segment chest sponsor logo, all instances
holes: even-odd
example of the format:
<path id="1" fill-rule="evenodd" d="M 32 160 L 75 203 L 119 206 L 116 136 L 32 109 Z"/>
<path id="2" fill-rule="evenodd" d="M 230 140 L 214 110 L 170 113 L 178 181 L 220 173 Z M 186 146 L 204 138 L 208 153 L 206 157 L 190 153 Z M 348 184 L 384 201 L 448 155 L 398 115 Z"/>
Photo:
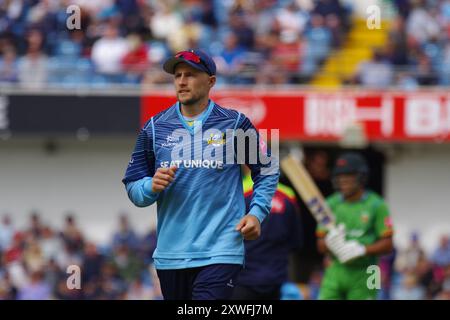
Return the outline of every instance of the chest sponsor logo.
<path id="1" fill-rule="evenodd" d="M 173 167 L 175 166 L 179 168 L 181 167 L 188 168 L 196 168 L 217 169 L 222 170 L 224 165 L 223 161 L 217 160 L 213 160 L 206 159 L 202 160 L 181 160 L 163 161 L 160 163 L 160 167 L 163 168 Z"/>
<path id="2" fill-rule="evenodd" d="M 363 236 L 364 234 L 364 230 L 356 229 L 351 229 L 353 230 L 349 230 L 348 235 L 349 237 L 354 238 L 358 238 Z"/>
<path id="3" fill-rule="evenodd" d="M 278 174 L 279 168 L 278 162 L 279 148 L 279 133 L 277 129 L 273 129 L 270 134 L 271 148 L 271 152 L 269 152 L 265 141 L 268 137 L 268 131 L 262 129 L 257 132 L 255 128 L 243 129 L 226 129 L 225 132 L 215 128 L 211 128 L 203 132 L 201 125 L 197 130 L 191 131 L 179 128 L 174 130 L 163 139 L 158 138 L 158 145 L 166 149 L 159 153 L 156 149 L 156 158 L 159 163 L 162 161 L 170 163 L 175 161 L 178 167 L 182 165 L 187 168 L 193 168 L 198 167 L 214 169 L 222 169 L 224 164 L 231 165 L 236 165 L 245 164 L 249 165 L 258 164 L 262 175 L 269 175 Z"/>
<path id="4" fill-rule="evenodd" d="M 161 144 L 162 147 L 171 148 L 176 146 L 180 143 L 179 139 L 180 141 L 179 137 L 174 137 L 173 135 L 169 135 L 166 137 L 166 141 Z"/>
<path id="5" fill-rule="evenodd" d="M 226 141 L 225 142 L 225 137 L 224 133 L 220 133 L 212 134 L 211 132 L 210 136 L 207 141 L 207 144 L 215 147 L 219 147 L 225 145 Z"/>
<path id="6" fill-rule="evenodd" d="M 365 224 L 369 222 L 369 213 L 365 212 L 364 211 L 361 215 L 361 222 Z"/>

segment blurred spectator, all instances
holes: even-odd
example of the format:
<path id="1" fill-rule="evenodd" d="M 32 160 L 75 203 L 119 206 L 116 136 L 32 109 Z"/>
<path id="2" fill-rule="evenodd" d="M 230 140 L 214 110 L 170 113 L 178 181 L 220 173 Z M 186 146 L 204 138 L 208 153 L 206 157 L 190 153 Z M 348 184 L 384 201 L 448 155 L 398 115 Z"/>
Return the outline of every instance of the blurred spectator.
<path id="1" fill-rule="evenodd" d="M 170 35 L 176 34 L 183 25 L 183 21 L 181 15 L 175 11 L 174 6 L 173 1 L 163 2 L 165 1 L 158 1 L 155 6 L 152 18 L 151 17 L 150 27 L 152 34 L 156 39 L 163 40 L 167 40 Z"/>
<path id="2" fill-rule="evenodd" d="M 395 264 L 395 268 L 400 272 L 404 272 L 408 270 L 415 270 L 420 262 L 418 261 L 425 259 L 425 253 L 420 243 L 420 239 L 418 233 L 415 232 L 411 234 L 410 242 L 408 246 L 405 250 L 401 250 L 398 255 Z"/>
<path id="3" fill-rule="evenodd" d="M 187 48 L 195 48 L 199 46 L 199 42 L 203 31 L 202 25 L 193 19 L 195 18 L 190 14 L 185 14 L 182 25 L 174 32 L 168 34 L 167 39 L 168 44 L 170 48 L 173 52 L 178 52 L 184 50 Z"/>
<path id="4" fill-rule="evenodd" d="M 146 265 L 152 264 L 153 260 L 152 256 L 156 248 L 157 240 L 157 238 L 156 229 L 152 229 L 142 238 L 140 247 L 143 260 Z"/>
<path id="5" fill-rule="evenodd" d="M 299 35 L 293 32 L 286 32 L 282 34 L 274 31 L 274 42 L 268 54 L 269 58 L 260 68 L 258 73 L 256 75 L 256 84 L 274 84 L 279 85 L 298 82 L 298 74 L 301 68 L 301 61 L 303 49 L 303 43 Z"/>
<path id="6" fill-rule="evenodd" d="M 82 288 L 83 294 L 83 299 L 87 300 L 104 299 L 104 294 L 101 287 L 101 283 L 99 279 L 92 279 L 91 281 L 87 282 L 82 282 L 84 283 Z M 61 293 L 65 294 L 64 292 Z"/>
<path id="7" fill-rule="evenodd" d="M 21 58 L 19 59 L 18 66 L 18 77 L 21 85 L 25 87 L 36 88 L 44 86 L 47 80 L 48 66 L 48 61 L 47 56 L 42 52 L 44 41 L 43 34 L 38 29 L 32 29 L 27 35 L 27 40 L 28 46 L 26 54 Z"/>
<path id="8" fill-rule="evenodd" d="M 44 277 L 42 271 L 34 271 L 31 275 L 30 283 L 19 290 L 18 295 L 18 300 L 46 300 L 51 298 L 51 289 L 48 284 L 44 281 Z"/>
<path id="9" fill-rule="evenodd" d="M 272 29 L 276 20 L 274 8 L 276 1 L 272 0 L 261 0 L 256 2 L 255 3 L 254 12 L 252 18 L 253 24 L 253 28 L 255 32 L 256 37 L 264 36 L 271 32 Z"/>
<path id="10" fill-rule="evenodd" d="M 0 300 L 16 300 L 18 291 L 17 289 L 12 282 L 10 278 L 9 273 L 6 271 L 2 273 L 0 273 Z"/>
<path id="11" fill-rule="evenodd" d="M 91 54 L 92 60 L 98 73 L 101 74 L 107 83 L 119 83 L 121 79 L 122 66 L 121 61 L 127 53 L 129 49 L 128 43 L 124 38 L 119 36 L 119 31 L 117 27 L 110 24 L 106 28 L 102 37 L 94 43 Z"/>
<path id="12" fill-rule="evenodd" d="M 3 258 L 5 263 L 8 264 L 15 261 L 21 261 L 24 249 L 24 245 L 25 243 L 24 241 L 25 235 L 19 232 L 14 235 L 12 242 L 10 246 L 4 250 L 4 253 Z"/>
<path id="13" fill-rule="evenodd" d="M 419 55 L 418 60 L 416 64 L 413 68 L 413 72 L 419 84 L 423 86 L 426 85 L 437 85 L 438 80 L 436 75 L 433 71 L 433 70 L 430 59 L 426 55 L 421 52 Z"/>
<path id="14" fill-rule="evenodd" d="M 241 47 L 247 50 L 253 49 L 255 39 L 254 30 L 249 26 L 248 19 L 248 14 L 244 12 L 238 10 L 234 12 L 231 12 L 229 18 L 229 25 L 232 32 L 236 35 L 238 44 Z"/>
<path id="15" fill-rule="evenodd" d="M 419 285 L 425 290 L 425 294 L 427 299 L 431 297 L 435 292 L 435 282 L 432 265 L 425 255 L 419 261 L 416 269 L 412 271 L 415 275 Z"/>
<path id="16" fill-rule="evenodd" d="M 400 16 L 404 18 L 406 18 L 409 14 L 412 1 L 408 0 L 394 0 L 393 2 L 396 7 L 397 11 L 398 11 Z"/>
<path id="17" fill-rule="evenodd" d="M 101 295 L 96 298 L 99 299 L 116 300 L 121 298 L 125 298 L 126 292 L 126 283 L 120 275 L 116 266 L 113 262 L 109 262 L 102 265 L 100 282 L 99 283 L 99 294 Z"/>
<path id="18" fill-rule="evenodd" d="M 149 65 L 148 49 L 146 44 L 142 40 L 140 34 L 130 34 L 127 38 L 129 45 L 129 50 L 122 59 L 122 63 L 123 69 L 126 74 L 127 82 L 135 83 L 136 84 L 140 82 L 147 69 Z"/>
<path id="19" fill-rule="evenodd" d="M 447 265 L 446 269 L 445 270 L 445 276 L 442 283 L 441 289 L 438 293 L 435 298 L 437 300 L 450 300 L 450 265 Z"/>
<path id="20" fill-rule="evenodd" d="M 70 213 L 66 215 L 64 228 L 61 234 L 63 240 L 65 244 L 69 251 L 76 253 L 80 252 L 83 248 L 84 244 L 84 239 L 81 231 L 76 224 L 75 217 Z"/>
<path id="21" fill-rule="evenodd" d="M 285 85 L 288 81 L 288 76 L 285 70 L 279 68 L 279 64 L 275 57 L 271 56 L 270 60 L 266 61 L 259 73 L 256 74 L 255 80 L 257 85 Z"/>
<path id="22" fill-rule="evenodd" d="M 407 35 L 413 38 L 422 44 L 431 38 L 439 35 L 440 29 L 439 25 L 437 20 L 433 18 L 429 11 L 426 8 L 424 4 L 425 1 L 421 0 L 413 3 L 414 8 L 412 10 L 408 18 L 406 27 Z"/>
<path id="23" fill-rule="evenodd" d="M 149 268 L 150 278 L 152 283 L 153 289 L 153 299 L 156 300 L 161 300 L 164 298 L 163 297 L 158 276 L 157 275 L 156 269 L 152 264 Z"/>
<path id="24" fill-rule="evenodd" d="M 29 283 L 30 275 L 27 271 L 23 264 L 20 260 L 16 260 L 10 261 L 6 260 L 6 272 L 8 273 L 10 281 L 13 287 L 20 289 L 27 285 Z"/>
<path id="25" fill-rule="evenodd" d="M 343 38 L 342 40 L 343 35 L 348 29 L 347 13 L 338 0 L 319 0 L 315 2 L 315 6 L 312 12 L 314 14 L 322 15 L 325 19 L 327 27 L 330 29 L 332 36 L 332 43 L 333 47 L 338 47 L 342 44 Z"/>
<path id="26" fill-rule="evenodd" d="M 340 0 L 319 0 L 315 1 L 315 6 L 312 13 L 321 15 L 325 17 L 331 14 L 337 15 L 340 19 L 344 18 L 345 14 L 344 10 L 339 1 Z"/>
<path id="27" fill-rule="evenodd" d="M 330 50 L 331 42 L 331 34 L 328 28 L 325 27 L 325 22 L 323 17 L 319 15 L 313 15 L 311 18 L 311 25 L 308 29 L 305 34 L 310 52 L 311 57 L 317 62 L 321 62 L 325 59 L 328 54 Z"/>
<path id="28" fill-rule="evenodd" d="M 128 32 L 132 32 L 139 31 L 137 30 L 142 29 L 142 25 L 143 21 L 141 19 L 139 15 L 139 0 L 115 0 L 115 5 L 118 11 L 122 14 L 123 18 L 123 24 Z"/>
<path id="29" fill-rule="evenodd" d="M 2 222 L 0 225 L 0 253 L 6 251 L 12 244 L 13 239 L 15 231 L 15 230 L 12 224 L 9 214 L 5 214 L 2 218 Z"/>
<path id="30" fill-rule="evenodd" d="M 218 73 L 223 76 L 225 82 L 229 84 L 233 83 L 236 77 L 238 77 L 242 66 L 245 50 L 238 46 L 238 39 L 234 33 L 229 33 L 225 39 L 224 46 L 222 51 L 219 56 L 215 56 L 214 59 L 216 63 Z"/>
<path id="31" fill-rule="evenodd" d="M 276 20 L 278 25 L 280 29 L 281 36 L 283 37 L 285 33 L 290 34 L 288 35 L 294 34 L 298 35 L 303 33 L 305 29 L 308 22 L 309 17 L 308 13 L 303 12 L 299 7 L 295 1 L 291 1 L 284 7 L 278 10 L 276 14 Z"/>
<path id="32" fill-rule="evenodd" d="M 369 61 L 361 63 L 358 67 L 356 78 L 358 82 L 364 86 L 375 88 L 386 88 L 390 86 L 393 82 L 393 69 L 391 65 L 386 61 L 382 53 L 378 50 L 374 52 L 373 58 Z"/>
<path id="33" fill-rule="evenodd" d="M 408 43 L 406 35 L 405 26 L 405 21 L 402 17 L 398 17 L 393 20 L 391 28 L 390 27 L 388 42 L 386 46 L 386 55 L 389 62 L 396 66 L 406 66 L 408 63 Z"/>
<path id="34" fill-rule="evenodd" d="M 404 277 L 400 286 L 394 289 L 392 293 L 392 298 L 395 300 L 421 300 L 425 298 L 425 292 L 424 288 L 419 285 L 417 281 L 417 278 L 415 274 L 409 271 Z"/>
<path id="35" fill-rule="evenodd" d="M 216 13 L 214 9 L 213 1 L 209 0 L 200 0 L 198 4 L 193 6 L 193 14 L 195 18 L 195 20 L 199 22 L 203 25 L 210 28 L 216 29 L 218 24 Z"/>
<path id="36" fill-rule="evenodd" d="M 101 274 L 100 275 L 101 267 L 105 261 L 104 257 L 98 252 L 95 244 L 88 242 L 84 248 L 84 252 L 83 263 L 81 268 L 82 272 L 82 283 L 86 283 L 94 281 L 100 278 Z"/>
<path id="37" fill-rule="evenodd" d="M 131 283 L 128 290 L 126 294 L 126 299 L 129 300 L 151 300 L 154 298 L 154 294 L 152 286 L 150 286 L 142 281 L 142 279 L 138 278 L 132 282 Z"/>
<path id="38" fill-rule="evenodd" d="M 26 245 L 23 255 L 23 260 L 25 264 L 27 271 L 32 273 L 34 272 L 38 272 L 43 270 L 46 262 L 41 249 L 37 240 L 33 238 L 29 238 Z"/>
<path id="39" fill-rule="evenodd" d="M 337 48 L 341 47 L 344 41 L 345 32 L 341 23 L 341 20 L 339 20 L 338 16 L 334 14 L 330 14 L 325 17 L 325 23 L 331 34 L 331 40 L 332 38 L 331 44 L 333 48 Z"/>
<path id="40" fill-rule="evenodd" d="M 0 82 L 7 82 L 14 83 L 18 81 L 18 68 L 16 52 L 13 47 L 8 47 L 3 49 L 3 55 L 0 60 Z"/>
<path id="41" fill-rule="evenodd" d="M 447 86 L 450 85 L 450 43 L 447 43 L 443 49 L 442 58 L 442 63 L 440 68 L 439 69 L 440 84 Z M 450 22 L 449 25 L 450 27 Z"/>
<path id="42" fill-rule="evenodd" d="M 90 0 L 73 0 L 72 3 L 79 6 L 85 10 L 89 11 L 89 13 L 95 16 L 96 15 L 100 13 L 101 11 L 111 7 L 113 5 L 114 1 L 115 0 L 98 0 L 94 1 Z"/>
<path id="43" fill-rule="evenodd" d="M 63 273 L 64 274 L 61 274 L 57 281 L 53 294 L 54 298 L 62 300 L 77 300 L 82 298 L 82 291 L 80 290 L 71 290 L 67 285 L 67 274 Z M 83 292 L 85 290 L 82 285 Z"/>
<path id="44" fill-rule="evenodd" d="M 407 72 L 398 72 L 396 76 L 396 78 L 395 85 L 401 89 L 408 90 L 415 90 L 418 88 L 419 84 L 416 78 L 411 74 Z"/>
<path id="45" fill-rule="evenodd" d="M 116 249 L 120 246 L 126 246 L 133 250 L 137 248 L 139 244 L 139 241 L 134 231 L 130 225 L 127 215 L 123 213 L 119 217 L 119 229 L 113 236 L 113 248 Z"/>
<path id="46" fill-rule="evenodd" d="M 73 247 L 66 243 L 65 243 L 62 249 L 63 250 L 60 250 L 55 258 L 55 260 L 59 268 L 63 269 L 61 270 L 66 270 L 68 266 L 73 265 L 78 265 L 78 266 L 82 265 L 82 256 L 80 252 L 74 251 Z"/>
<path id="47" fill-rule="evenodd" d="M 59 267 L 56 262 L 52 257 L 51 259 L 49 259 L 45 268 L 44 273 L 45 280 L 48 284 L 52 291 L 52 294 L 54 294 L 58 284 L 58 282 L 61 277 L 67 280 L 67 278 L 68 274 L 62 271 Z"/>
<path id="48" fill-rule="evenodd" d="M 434 264 L 440 267 L 445 267 L 450 265 L 450 244 L 448 236 L 444 235 L 443 235 L 440 240 L 440 245 L 434 252 L 431 259 Z"/>
<path id="49" fill-rule="evenodd" d="M 42 251 L 42 253 L 45 259 L 49 260 L 57 256 L 58 252 L 62 251 L 62 239 L 57 236 L 50 227 L 47 226 L 43 228 L 42 233 L 42 237 L 39 241 L 40 247 Z"/>
<path id="50" fill-rule="evenodd" d="M 126 245 L 120 245 L 114 248 L 114 255 L 112 261 L 114 267 L 117 271 L 121 278 L 129 282 L 134 280 L 138 278 L 143 270 L 143 266 L 142 262 L 138 257 L 135 252 L 130 250 L 130 248 Z"/>
<path id="51" fill-rule="evenodd" d="M 36 238 L 40 238 L 43 232 L 43 225 L 42 225 L 39 213 L 37 211 L 33 211 L 30 215 L 30 226 L 26 233 L 32 237 Z"/>

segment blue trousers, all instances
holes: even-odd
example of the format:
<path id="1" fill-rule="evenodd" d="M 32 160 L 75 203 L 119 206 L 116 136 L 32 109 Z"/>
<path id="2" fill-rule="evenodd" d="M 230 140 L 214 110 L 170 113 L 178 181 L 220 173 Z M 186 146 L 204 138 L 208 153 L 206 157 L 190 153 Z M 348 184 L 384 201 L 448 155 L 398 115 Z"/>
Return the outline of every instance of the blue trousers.
<path id="1" fill-rule="evenodd" d="M 213 264 L 205 266 L 185 269 L 165 270 L 157 270 L 163 296 L 165 300 L 227 300 L 231 298 L 233 293 L 234 288 L 237 277 L 243 266 L 236 264 Z"/>

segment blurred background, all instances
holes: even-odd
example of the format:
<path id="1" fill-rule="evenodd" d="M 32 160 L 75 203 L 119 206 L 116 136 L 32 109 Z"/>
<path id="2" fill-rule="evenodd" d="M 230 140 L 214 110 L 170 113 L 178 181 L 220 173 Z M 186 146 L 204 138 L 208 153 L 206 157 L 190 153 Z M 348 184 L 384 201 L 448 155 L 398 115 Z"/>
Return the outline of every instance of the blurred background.
<path id="1" fill-rule="evenodd" d="M 150 117 L 174 103 L 170 76 L 162 71 L 161 64 L 171 54 L 189 47 L 199 47 L 212 55 L 218 67 L 218 82 L 211 95 L 218 104 L 245 112 L 260 129 L 279 129 L 282 153 L 304 151 L 307 167 L 325 195 L 331 194 L 330 170 L 338 154 L 345 150 L 357 149 L 367 158 L 371 169 L 369 187 L 386 198 L 393 217 L 396 251 L 381 260 L 383 277 L 380 299 L 450 299 L 450 96 L 450 0 L 215 0 L 0 0 L 0 299 L 162 299 L 151 256 L 156 244 L 155 207 L 140 209 L 132 206 L 121 181 L 139 129 Z M 304 299 L 316 299 L 323 268 L 323 258 L 315 248 L 315 223 L 299 199 L 302 209 L 302 247 L 291 254 L 290 280 L 298 285 Z M 82 272 L 82 290 L 68 290 L 66 267 L 72 264 L 80 265 Z M 66 12 L 70 4 L 79 7 L 80 29 L 69 30 L 67 24 L 74 11 Z"/>

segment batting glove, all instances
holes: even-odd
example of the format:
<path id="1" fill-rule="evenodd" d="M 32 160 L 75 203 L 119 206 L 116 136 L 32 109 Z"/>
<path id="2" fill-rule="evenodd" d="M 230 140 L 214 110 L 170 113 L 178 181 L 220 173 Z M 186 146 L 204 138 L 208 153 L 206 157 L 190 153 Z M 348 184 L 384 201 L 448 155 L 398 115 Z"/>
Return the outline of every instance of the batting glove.
<path id="1" fill-rule="evenodd" d="M 366 253 L 366 247 L 355 240 L 352 240 L 345 242 L 345 244 L 339 248 L 337 250 L 335 254 L 340 262 L 342 263 L 346 263 L 357 258 L 364 256 Z"/>
<path id="2" fill-rule="evenodd" d="M 343 224 L 339 224 L 339 225 L 331 229 L 327 234 L 325 238 L 325 243 L 328 248 L 333 254 L 337 256 L 337 252 L 339 252 L 345 244 L 345 227 Z"/>

